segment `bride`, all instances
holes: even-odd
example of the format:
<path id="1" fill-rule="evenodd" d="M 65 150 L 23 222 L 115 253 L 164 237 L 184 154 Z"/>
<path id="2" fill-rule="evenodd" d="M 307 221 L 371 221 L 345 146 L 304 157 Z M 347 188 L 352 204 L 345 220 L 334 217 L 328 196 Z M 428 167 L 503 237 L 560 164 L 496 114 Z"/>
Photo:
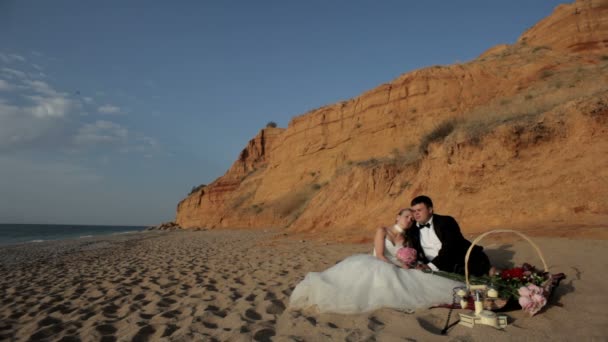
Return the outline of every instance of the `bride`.
<path id="1" fill-rule="evenodd" d="M 327 312 L 347 314 L 366 312 L 384 307 L 402 310 L 410 310 L 429 307 L 452 302 L 452 288 L 464 285 L 459 282 L 413 269 L 405 269 L 396 257 L 398 248 L 406 246 L 405 230 L 409 229 L 413 223 L 411 209 L 404 209 L 399 212 L 394 226 L 378 229 L 375 236 L 373 255 L 361 254 L 351 256 L 322 272 L 312 272 L 307 274 L 304 280 L 299 283 L 291 294 L 289 307 L 296 309 L 300 309 L 316 306 L 320 312 Z"/>

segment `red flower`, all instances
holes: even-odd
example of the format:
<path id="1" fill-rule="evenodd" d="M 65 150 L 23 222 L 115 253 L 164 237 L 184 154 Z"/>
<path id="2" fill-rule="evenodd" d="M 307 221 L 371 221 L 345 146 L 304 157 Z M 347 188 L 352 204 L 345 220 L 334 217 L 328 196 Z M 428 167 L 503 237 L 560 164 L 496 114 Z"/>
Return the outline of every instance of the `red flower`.
<path id="1" fill-rule="evenodd" d="M 510 269 L 504 270 L 501 273 L 501 277 L 503 280 L 514 279 L 522 279 L 524 276 L 524 269 L 521 267 L 518 267 Z"/>

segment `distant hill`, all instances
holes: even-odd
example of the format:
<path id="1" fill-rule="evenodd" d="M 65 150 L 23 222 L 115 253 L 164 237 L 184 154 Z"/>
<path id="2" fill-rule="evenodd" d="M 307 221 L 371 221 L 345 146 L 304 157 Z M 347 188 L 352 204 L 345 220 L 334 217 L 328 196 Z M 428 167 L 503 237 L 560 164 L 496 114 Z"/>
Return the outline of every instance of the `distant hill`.
<path id="1" fill-rule="evenodd" d="M 495 46 L 471 62 L 444 66 L 432 66 L 407 73 L 349 100 L 316 109 L 292 119 L 287 128 L 266 127 L 248 143 L 230 169 L 215 181 L 192 192 L 177 207 L 176 222 L 183 228 L 202 227 L 285 227 L 287 231 L 306 232 L 331 239 L 356 241 L 370 237 L 377 225 L 392 223 L 399 208 L 407 206 L 414 195 L 427 194 L 434 200 L 436 212 L 456 216 L 465 233 L 477 233 L 499 227 L 530 231 L 538 230 L 550 235 L 597 233 L 608 224 L 608 0 L 576 2 L 558 6 L 552 14 L 524 33 L 515 44 Z"/>

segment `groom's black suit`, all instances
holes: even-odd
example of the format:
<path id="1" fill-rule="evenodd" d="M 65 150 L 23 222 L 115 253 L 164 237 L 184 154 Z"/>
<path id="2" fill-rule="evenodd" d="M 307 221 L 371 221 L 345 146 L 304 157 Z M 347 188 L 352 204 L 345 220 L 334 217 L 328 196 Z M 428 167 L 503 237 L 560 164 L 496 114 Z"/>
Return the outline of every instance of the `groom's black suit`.
<path id="1" fill-rule="evenodd" d="M 453 217 L 434 214 L 432 220 L 434 229 L 436 234 L 442 245 L 437 256 L 431 261 L 439 270 L 449 272 L 464 274 L 464 261 L 466 253 L 471 244 L 462 234 L 459 225 Z M 476 245 L 471 252 L 468 264 L 469 273 L 478 276 L 487 274 L 490 268 L 490 263 L 488 258 L 484 252 L 482 247 Z M 418 252 L 418 259 L 425 263 L 429 262 L 425 255 L 420 242 L 420 230 L 429 228 L 419 228 L 417 225 L 407 230 L 408 241 Z"/>

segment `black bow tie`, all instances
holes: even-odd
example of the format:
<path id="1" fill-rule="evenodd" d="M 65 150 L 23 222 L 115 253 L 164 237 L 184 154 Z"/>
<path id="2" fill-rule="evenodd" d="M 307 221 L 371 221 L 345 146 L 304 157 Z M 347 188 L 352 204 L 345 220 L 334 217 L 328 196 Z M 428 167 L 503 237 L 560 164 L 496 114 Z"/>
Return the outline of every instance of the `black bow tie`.
<path id="1" fill-rule="evenodd" d="M 429 223 L 425 223 L 427 224 L 419 224 L 418 226 L 420 229 L 425 228 L 430 228 L 431 224 Z"/>

